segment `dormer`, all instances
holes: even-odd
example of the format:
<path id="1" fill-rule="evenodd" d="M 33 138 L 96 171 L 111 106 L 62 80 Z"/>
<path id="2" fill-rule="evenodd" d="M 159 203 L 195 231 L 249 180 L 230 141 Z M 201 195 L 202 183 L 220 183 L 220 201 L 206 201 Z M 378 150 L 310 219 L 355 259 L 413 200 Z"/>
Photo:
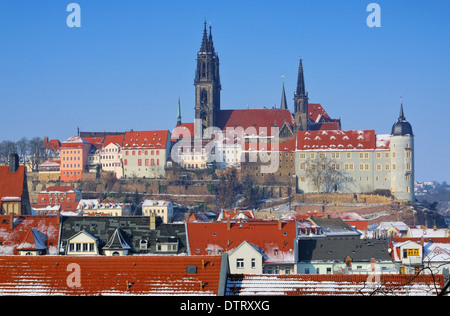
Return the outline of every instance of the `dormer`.
<path id="1" fill-rule="evenodd" d="M 66 255 L 80 256 L 99 255 L 98 243 L 98 239 L 90 234 L 83 230 L 71 237 L 67 241 L 67 246 L 66 244 L 67 249 L 65 249 Z"/>

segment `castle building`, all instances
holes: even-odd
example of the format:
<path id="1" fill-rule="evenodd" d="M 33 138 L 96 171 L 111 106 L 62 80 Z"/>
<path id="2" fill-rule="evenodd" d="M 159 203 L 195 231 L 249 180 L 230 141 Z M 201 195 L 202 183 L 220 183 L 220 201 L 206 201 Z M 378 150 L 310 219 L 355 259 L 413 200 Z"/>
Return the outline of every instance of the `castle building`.
<path id="1" fill-rule="evenodd" d="M 213 42 L 211 25 L 208 33 L 205 21 L 200 50 L 197 55 L 197 64 L 194 81 L 195 91 L 195 123 L 182 123 L 180 109 L 178 108 L 177 126 L 174 131 L 174 139 L 178 142 L 183 141 L 184 146 L 175 147 L 180 156 L 193 157 L 193 153 L 208 158 L 200 165 L 204 167 L 214 162 L 217 168 L 241 167 L 241 178 L 251 176 L 256 182 L 287 185 L 294 183 L 298 192 L 334 192 L 359 193 L 380 190 L 389 190 L 397 199 L 414 201 L 414 163 L 412 127 L 405 119 L 402 104 L 399 118 L 389 135 L 376 135 L 374 130 L 346 131 L 341 129 L 341 120 L 331 118 L 320 103 L 310 103 L 306 88 L 303 61 L 299 62 L 297 85 L 294 95 L 294 112 L 289 111 L 283 82 L 280 108 L 254 108 L 227 110 L 221 109 L 220 95 L 221 87 L 219 68 L 219 58 Z M 181 160 L 180 165 L 197 168 L 194 164 Z M 201 147 L 193 146 L 196 141 Z"/>
<path id="2" fill-rule="evenodd" d="M 414 201 L 414 137 L 411 125 L 405 119 L 402 103 L 398 121 L 393 125 L 391 134 L 384 134 L 376 135 L 374 130 L 348 130 L 298 131 L 295 156 L 296 162 L 297 190 L 306 193 L 332 192 L 347 193 L 363 193 L 381 190 L 388 190 L 398 200 Z"/>

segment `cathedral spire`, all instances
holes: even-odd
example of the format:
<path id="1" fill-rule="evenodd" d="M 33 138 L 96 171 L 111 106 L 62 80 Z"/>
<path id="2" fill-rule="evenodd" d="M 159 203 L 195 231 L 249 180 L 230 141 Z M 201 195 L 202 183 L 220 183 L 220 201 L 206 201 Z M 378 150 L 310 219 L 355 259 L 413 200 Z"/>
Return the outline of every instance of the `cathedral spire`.
<path id="1" fill-rule="evenodd" d="M 300 57 L 300 62 L 298 72 L 298 76 L 297 87 L 296 91 L 294 95 L 294 111 L 295 131 L 304 131 L 308 130 L 308 107 L 309 101 L 308 94 L 305 88 L 304 73 L 303 69 L 302 60 Z"/>
<path id="2" fill-rule="evenodd" d="M 296 94 L 300 96 L 306 96 L 306 91 L 305 87 L 304 74 L 303 69 L 302 60 L 300 57 L 300 62 L 299 66 L 298 75 L 297 87 Z"/>
<path id="3" fill-rule="evenodd" d="M 281 104 L 280 108 L 283 109 L 288 109 L 286 101 L 286 97 L 284 84 L 284 80 L 283 78 L 282 94 L 281 100 Z"/>
<path id="4" fill-rule="evenodd" d="M 213 53 L 214 55 L 214 46 L 212 36 L 212 31 L 211 22 L 209 25 L 209 41 L 208 39 L 209 43 L 208 42 L 209 46 L 209 51 Z"/>
<path id="5" fill-rule="evenodd" d="M 204 24 L 204 28 L 202 42 L 200 52 L 205 52 L 209 51 L 209 44 L 207 31 L 206 24 L 207 24 L 205 19 Z"/>

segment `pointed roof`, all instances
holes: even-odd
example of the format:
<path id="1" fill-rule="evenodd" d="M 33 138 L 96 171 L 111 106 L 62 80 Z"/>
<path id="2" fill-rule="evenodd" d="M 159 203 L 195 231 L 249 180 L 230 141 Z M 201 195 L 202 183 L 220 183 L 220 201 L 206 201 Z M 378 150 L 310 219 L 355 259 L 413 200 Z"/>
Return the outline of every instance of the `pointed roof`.
<path id="1" fill-rule="evenodd" d="M 302 60 L 300 57 L 300 61 L 298 73 L 298 77 L 297 86 L 296 95 L 301 96 L 305 96 L 307 95 L 305 87 L 304 74 L 302 62 Z"/>
<path id="2" fill-rule="evenodd" d="M 209 31 L 209 49 L 211 53 L 212 51 L 213 55 L 215 51 L 212 37 L 212 29 L 211 24 L 210 22 Z"/>
<path id="3" fill-rule="evenodd" d="M 46 235 L 35 228 L 30 228 L 32 229 L 28 230 L 26 234 L 17 248 L 17 250 L 47 250 L 47 242 L 48 238 L 47 235 Z"/>
<path id="4" fill-rule="evenodd" d="M 207 31 L 206 24 L 206 19 L 204 22 L 204 28 L 202 42 L 200 50 L 200 52 L 208 52 L 209 50 L 209 44 Z"/>
<path id="5" fill-rule="evenodd" d="M 281 100 L 281 104 L 280 108 L 283 109 L 288 109 L 286 99 L 285 89 L 284 85 L 284 81 L 283 79 L 282 95 Z"/>
<path id="6" fill-rule="evenodd" d="M 394 136 L 400 136 L 409 135 L 413 136 L 412 125 L 408 122 L 407 122 L 404 114 L 403 105 L 403 100 L 401 101 L 400 112 L 399 117 L 397 122 L 393 125 L 391 134 Z"/>
<path id="7" fill-rule="evenodd" d="M 181 124 L 181 113 L 180 102 L 180 98 L 178 98 L 178 106 L 177 121 L 177 126 L 180 126 Z"/>
<path id="8" fill-rule="evenodd" d="M 120 228 L 116 228 L 114 232 L 111 237 L 103 248 L 104 249 L 114 250 L 121 249 L 119 250 L 126 249 L 131 249 L 131 248 L 125 240 L 123 236 L 122 235 Z"/>

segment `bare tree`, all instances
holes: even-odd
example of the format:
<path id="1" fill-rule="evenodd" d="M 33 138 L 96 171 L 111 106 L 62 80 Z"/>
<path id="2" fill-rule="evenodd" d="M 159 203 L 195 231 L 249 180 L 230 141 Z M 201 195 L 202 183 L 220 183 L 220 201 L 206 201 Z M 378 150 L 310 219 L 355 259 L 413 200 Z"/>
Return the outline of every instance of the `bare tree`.
<path id="1" fill-rule="evenodd" d="M 305 176 L 308 181 L 315 189 L 317 193 L 324 192 L 329 193 L 335 191 L 339 189 L 344 180 L 344 175 L 342 171 L 338 168 L 338 164 L 333 161 L 326 158 L 325 154 L 318 153 L 315 158 L 307 161 L 306 165 Z"/>
<path id="2" fill-rule="evenodd" d="M 6 140 L 0 143 L 0 163 L 3 164 L 8 164 L 9 160 L 9 156 L 14 153 L 17 153 L 17 147 L 15 142 L 8 140 Z"/>
<path id="3" fill-rule="evenodd" d="M 39 137 L 33 137 L 29 142 L 29 151 L 31 162 L 32 171 L 33 170 L 37 170 L 38 166 L 46 159 L 46 152 L 45 152 L 43 139 Z"/>
<path id="4" fill-rule="evenodd" d="M 17 140 L 16 145 L 18 152 L 19 156 L 20 156 L 23 163 L 27 162 L 26 161 L 26 157 L 29 149 L 29 142 L 27 138 L 23 137 L 18 141 Z"/>

